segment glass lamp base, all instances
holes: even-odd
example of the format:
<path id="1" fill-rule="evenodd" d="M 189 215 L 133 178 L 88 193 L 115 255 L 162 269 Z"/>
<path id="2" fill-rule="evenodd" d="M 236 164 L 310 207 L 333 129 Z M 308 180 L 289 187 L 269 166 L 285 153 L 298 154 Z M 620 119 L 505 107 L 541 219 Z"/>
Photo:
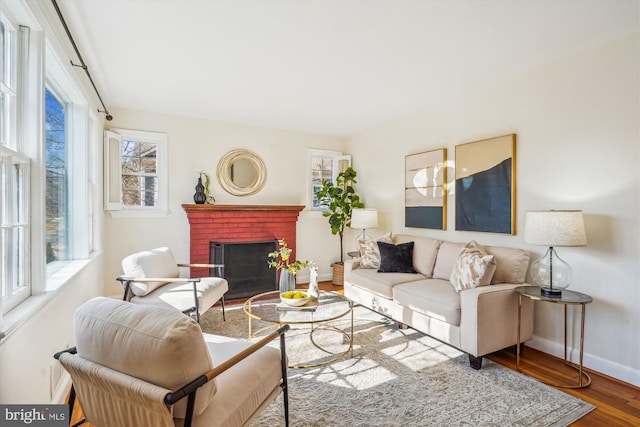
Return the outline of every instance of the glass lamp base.
<path id="1" fill-rule="evenodd" d="M 541 295 L 546 296 L 561 296 L 562 290 L 568 287 L 571 281 L 572 273 L 571 267 L 559 257 L 553 247 L 550 247 L 544 257 L 534 261 L 531 266 L 531 272 L 533 283 L 541 287 Z"/>

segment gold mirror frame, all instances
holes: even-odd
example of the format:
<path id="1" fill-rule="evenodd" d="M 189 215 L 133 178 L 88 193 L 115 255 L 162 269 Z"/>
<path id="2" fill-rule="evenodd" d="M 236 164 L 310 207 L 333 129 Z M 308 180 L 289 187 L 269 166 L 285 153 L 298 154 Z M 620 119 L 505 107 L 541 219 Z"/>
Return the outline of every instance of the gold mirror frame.
<path id="1" fill-rule="evenodd" d="M 241 149 L 236 149 L 225 154 L 220 160 L 217 167 L 217 177 L 218 181 L 225 191 L 233 195 L 240 196 L 246 196 L 254 194 L 260 191 L 265 186 L 267 174 L 265 164 L 259 156 L 249 150 Z M 255 171 L 255 178 L 246 186 L 239 186 L 234 183 L 232 177 L 232 168 L 235 162 L 241 160 L 245 160 L 249 162 Z"/>

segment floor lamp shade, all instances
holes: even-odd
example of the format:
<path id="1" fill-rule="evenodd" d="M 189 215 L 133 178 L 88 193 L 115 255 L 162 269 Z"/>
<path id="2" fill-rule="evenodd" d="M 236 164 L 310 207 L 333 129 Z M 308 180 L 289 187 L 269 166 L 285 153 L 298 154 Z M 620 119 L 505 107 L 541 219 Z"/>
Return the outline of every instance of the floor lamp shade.
<path id="1" fill-rule="evenodd" d="M 350 227 L 356 229 L 362 229 L 361 237 L 358 238 L 365 239 L 366 237 L 366 229 L 378 228 L 378 214 L 377 210 L 373 209 L 353 209 L 352 212 Z"/>
<path id="2" fill-rule="evenodd" d="M 583 246 L 587 244 L 582 211 L 575 210 L 553 211 L 530 211 L 526 213 L 524 239 L 526 243 L 535 245 L 548 246 L 548 250 L 545 256 L 533 262 L 531 268 L 532 279 L 535 284 L 541 286 L 543 295 L 560 295 L 563 289 L 567 288 L 570 284 L 572 276 L 572 268 L 558 256 L 554 248 L 558 246 Z"/>

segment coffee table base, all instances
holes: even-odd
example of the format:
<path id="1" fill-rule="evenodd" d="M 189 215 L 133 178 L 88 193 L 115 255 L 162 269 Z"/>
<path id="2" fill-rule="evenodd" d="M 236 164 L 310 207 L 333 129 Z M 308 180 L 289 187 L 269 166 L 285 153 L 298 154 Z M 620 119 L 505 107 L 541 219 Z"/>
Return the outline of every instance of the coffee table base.
<path id="1" fill-rule="evenodd" d="M 309 329 L 301 335 L 307 335 L 309 344 L 305 343 L 306 347 L 300 354 L 305 352 L 310 344 L 325 354 L 318 357 L 319 362 L 311 361 L 307 363 L 292 363 L 289 367 L 293 369 L 300 369 L 324 366 L 335 362 L 349 356 L 353 356 L 354 328 L 353 302 L 342 295 L 332 292 L 320 291 L 318 310 L 306 311 L 279 311 L 277 307 L 279 300 L 273 297 L 279 297 L 277 290 L 256 295 L 246 300 L 243 309 L 248 316 L 248 341 L 251 341 L 253 337 L 287 324 L 294 330 Z M 330 348 L 335 342 L 332 335 L 324 342 L 316 333 L 324 330 L 330 333 L 337 332 L 342 339 L 334 353 Z M 342 328 L 332 323 L 339 319 L 343 318 L 348 315 L 350 316 L 349 324 Z M 257 324 L 253 322 L 265 322 L 268 324 Z M 284 338 L 289 338 L 291 333 L 287 333 Z M 296 354 L 294 349 L 289 355 Z M 253 330 L 255 324 L 257 329 Z M 301 325 L 300 329 L 295 327 Z M 347 348 L 343 351 L 345 344 Z"/>

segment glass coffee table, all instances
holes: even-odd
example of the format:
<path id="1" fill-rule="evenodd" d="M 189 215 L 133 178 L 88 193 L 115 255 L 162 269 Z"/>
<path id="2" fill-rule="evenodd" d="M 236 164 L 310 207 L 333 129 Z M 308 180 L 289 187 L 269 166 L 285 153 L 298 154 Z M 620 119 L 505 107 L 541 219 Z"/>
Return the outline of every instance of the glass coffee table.
<path id="1" fill-rule="evenodd" d="M 343 358 L 348 354 L 353 357 L 353 301 L 338 293 L 327 291 L 321 291 L 316 304 L 312 301 L 299 308 L 291 307 L 283 307 L 278 290 L 255 295 L 245 301 L 243 308 L 248 317 L 248 340 L 268 330 L 288 323 L 294 331 L 294 325 L 303 325 L 308 326 L 308 332 L 304 331 L 311 344 L 318 350 L 315 355 L 320 354 L 320 357 L 308 362 L 296 363 L 288 367 L 295 369 L 323 366 L 337 361 Z M 325 339 L 327 331 L 339 334 L 343 343 L 338 350 L 333 349 Z M 345 328 L 338 327 L 330 322 L 350 315 L 350 321 Z M 287 343 L 288 351 L 290 347 Z M 292 352 L 292 356 L 296 353 Z"/>

